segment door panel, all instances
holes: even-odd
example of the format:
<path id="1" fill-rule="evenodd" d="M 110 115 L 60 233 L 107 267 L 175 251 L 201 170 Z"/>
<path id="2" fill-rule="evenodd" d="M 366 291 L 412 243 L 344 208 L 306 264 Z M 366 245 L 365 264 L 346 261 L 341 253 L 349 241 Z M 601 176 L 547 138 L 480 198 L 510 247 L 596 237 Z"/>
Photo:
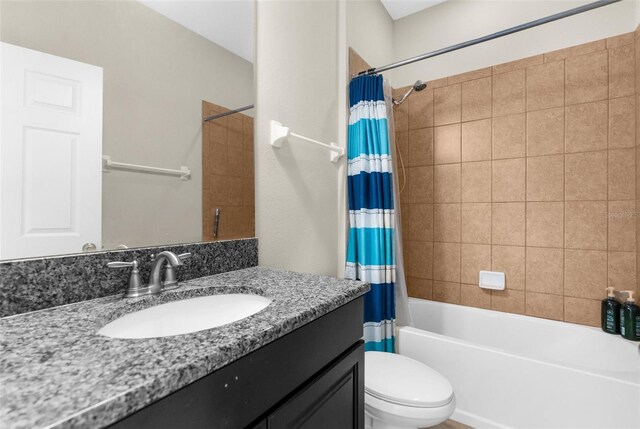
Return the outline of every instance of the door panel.
<path id="1" fill-rule="evenodd" d="M 81 252 L 84 243 L 93 243 L 101 249 L 101 183 L 103 74 L 102 68 L 4 43 L 0 43 L 1 110 L 0 115 L 1 142 L 0 147 L 0 259 L 8 259 Z"/>
<path id="2" fill-rule="evenodd" d="M 24 133 L 23 172 L 23 187 L 21 191 L 23 200 L 22 221 L 23 229 L 22 233 L 24 237 L 59 233 L 78 233 L 75 213 L 77 209 L 76 173 L 77 169 L 77 135 L 63 132 L 25 127 Z"/>

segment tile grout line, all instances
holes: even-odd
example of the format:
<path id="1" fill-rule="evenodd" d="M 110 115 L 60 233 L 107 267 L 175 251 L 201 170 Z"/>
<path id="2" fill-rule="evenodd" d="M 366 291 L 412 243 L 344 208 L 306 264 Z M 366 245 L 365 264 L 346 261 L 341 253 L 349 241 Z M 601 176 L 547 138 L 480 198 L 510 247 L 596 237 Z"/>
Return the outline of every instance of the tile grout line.
<path id="1" fill-rule="evenodd" d="M 432 279 L 431 292 L 432 299 L 435 298 L 435 245 L 433 241 L 435 237 L 435 191 L 436 187 L 435 180 L 435 88 L 431 97 L 432 129 L 432 138 L 431 142 L 432 146 L 432 174 L 431 181 L 432 179 L 431 208 L 432 214 L 431 218 L 432 226 L 431 259 L 430 263 L 431 267 L 431 275 Z"/>
<path id="2" fill-rule="evenodd" d="M 491 243 L 491 268 L 493 271 L 493 249 L 494 245 L 493 234 L 493 135 L 494 131 L 493 127 L 494 117 L 494 105 L 493 101 L 494 81 L 494 73 L 492 67 L 491 82 L 491 94 L 490 103 L 491 107 L 490 109 L 491 113 L 490 126 L 490 179 L 489 183 L 490 187 L 490 203 L 489 207 L 490 225 L 490 235 L 489 240 Z M 494 303 L 494 293 L 493 289 L 490 293 L 490 308 L 493 309 Z M 506 312 L 506 305 L 505 310 Z"/>
<path id="3" fill-rule="evenodd" d="M 566 236 L 565 238 L 566 230 L 566 187 L 566 111 L 566 60 L 563 60 L 563 143 L 564 151 L 563 158 L 563 251 L 562 249 L 563 256 L 562 260 L 563 264 L 562 273 L 562 293 L 563 297 L 562 301 L 563 307 L 562 320 L 565 321 L 565 311 L 566 313 L 564 294 L 565 296 L 565 284 L 566 280 L 565 271 L 566 261 L 565 263 Z"/>
<path id="4" fill-rule="evenodd" d="M 460 159 L 459 164 L 459 191 L 460 222 L 460 231 L 459 258 L 459 276 L 458 278 L 459 284 L 458 288 L 459 292 L 459 300 L 462 305 L 462 288 L 461 284 L 462 280 L 462 109 L 463 111 L 462 83 L 460 83 L 460 123 L 458 124 L 460 131 L 460 135 L 458 144 L 459 146 Z"/>
<path id="5" fill-rule="evenodd" d="M 610 205 L 609 201 L 610 197 L 610 177 L 611 173 L 610 168 L 610 141 L 609 127 L 610 83 L 611 78 L 610 71 L 610 63 L 609 59 L 610 53 L 609 49 L 605 46 L 605 52 L 607 52 L 606 58 L 607 62 L 607 100 L 606 107 L 607 129 L 606 128 L 607 136 L 607 155 L 606 153 L 607 185 L 606 189 L 607 201 L 606 208 L 607 212 L 606 235 L 606 279 L 605 288 L 609 287 L 609 237 L 610 217 L 609 215 Z"/>
<path id="6" fill-rule="evenodd" d="M 527 103 L 528 99 L 528 84 L 529 68 L 525 68 L 525 80 L 524 84 L 525 90 L 525 98 L 524 102 L 525 114 L 525 195 L 524 197 L 526 202 L 527 198 L 527 184 L 528 178 L 527 173 L 528 157 L 527 159 L 528 151 L 528 135 L 527 131 L 528 119 L 528 107 Z M 527 266 L 527 209 L 528 205 L 525 201 L 525 210 L 524 219 L 525 225 L 524 248 L 524 310 L 524 314 L 528 314 L 527 307 Z"/>

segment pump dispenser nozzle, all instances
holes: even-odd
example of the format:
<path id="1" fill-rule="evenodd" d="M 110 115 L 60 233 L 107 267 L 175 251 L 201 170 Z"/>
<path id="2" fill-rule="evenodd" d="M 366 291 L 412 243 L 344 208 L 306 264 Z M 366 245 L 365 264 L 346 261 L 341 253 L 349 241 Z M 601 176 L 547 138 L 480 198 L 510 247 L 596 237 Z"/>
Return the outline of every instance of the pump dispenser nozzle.
<path id="1" fill-rule="evenodd" d="M 605 289 L 607 293 L 607 296 L 612 298 L 615 297 L 615 288 L 611 287 L 608 287 Z"/>
<path id="2" fill-rule="evenodd" d="M 626 292 L 628 296 L 627 297 L 626 302 L 635 302 L 635 291 L 625 291 L 625 294 Z"/>

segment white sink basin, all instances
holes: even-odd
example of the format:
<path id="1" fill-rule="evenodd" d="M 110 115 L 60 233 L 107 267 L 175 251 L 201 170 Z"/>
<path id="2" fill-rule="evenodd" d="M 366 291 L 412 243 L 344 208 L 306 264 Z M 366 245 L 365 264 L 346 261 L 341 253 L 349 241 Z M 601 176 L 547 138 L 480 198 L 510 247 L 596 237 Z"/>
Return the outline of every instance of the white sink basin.
<path id="1" fill-rule="evenodd" d="M 191 333 L 216 327 L 237 321 L 250 316 L 264 309 L 271 303 L 270 299 L 258 295 L 242 294 L 221 294 L 174 301 L 149 308 L 125 315 L 109 323 L 99 330 L 98 334 L 114 338 L 125 338 L 129 339 L 163 337 Z"/>

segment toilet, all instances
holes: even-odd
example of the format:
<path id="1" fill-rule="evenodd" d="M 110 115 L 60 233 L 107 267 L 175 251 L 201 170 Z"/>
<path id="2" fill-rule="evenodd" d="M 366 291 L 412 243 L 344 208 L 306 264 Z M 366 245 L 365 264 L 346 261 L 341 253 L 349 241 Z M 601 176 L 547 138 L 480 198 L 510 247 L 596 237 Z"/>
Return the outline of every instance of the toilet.
<path id="1" fill-rule="evenodd" d="M 369 351 L 365 353 L 365 429 L 415 429 L 433 426 L 443 422 L 451 416 L 455 409 L 455 396 L 451 385 L 448 380 L 439 373 L 418 361 L 399 354 Z"/>

